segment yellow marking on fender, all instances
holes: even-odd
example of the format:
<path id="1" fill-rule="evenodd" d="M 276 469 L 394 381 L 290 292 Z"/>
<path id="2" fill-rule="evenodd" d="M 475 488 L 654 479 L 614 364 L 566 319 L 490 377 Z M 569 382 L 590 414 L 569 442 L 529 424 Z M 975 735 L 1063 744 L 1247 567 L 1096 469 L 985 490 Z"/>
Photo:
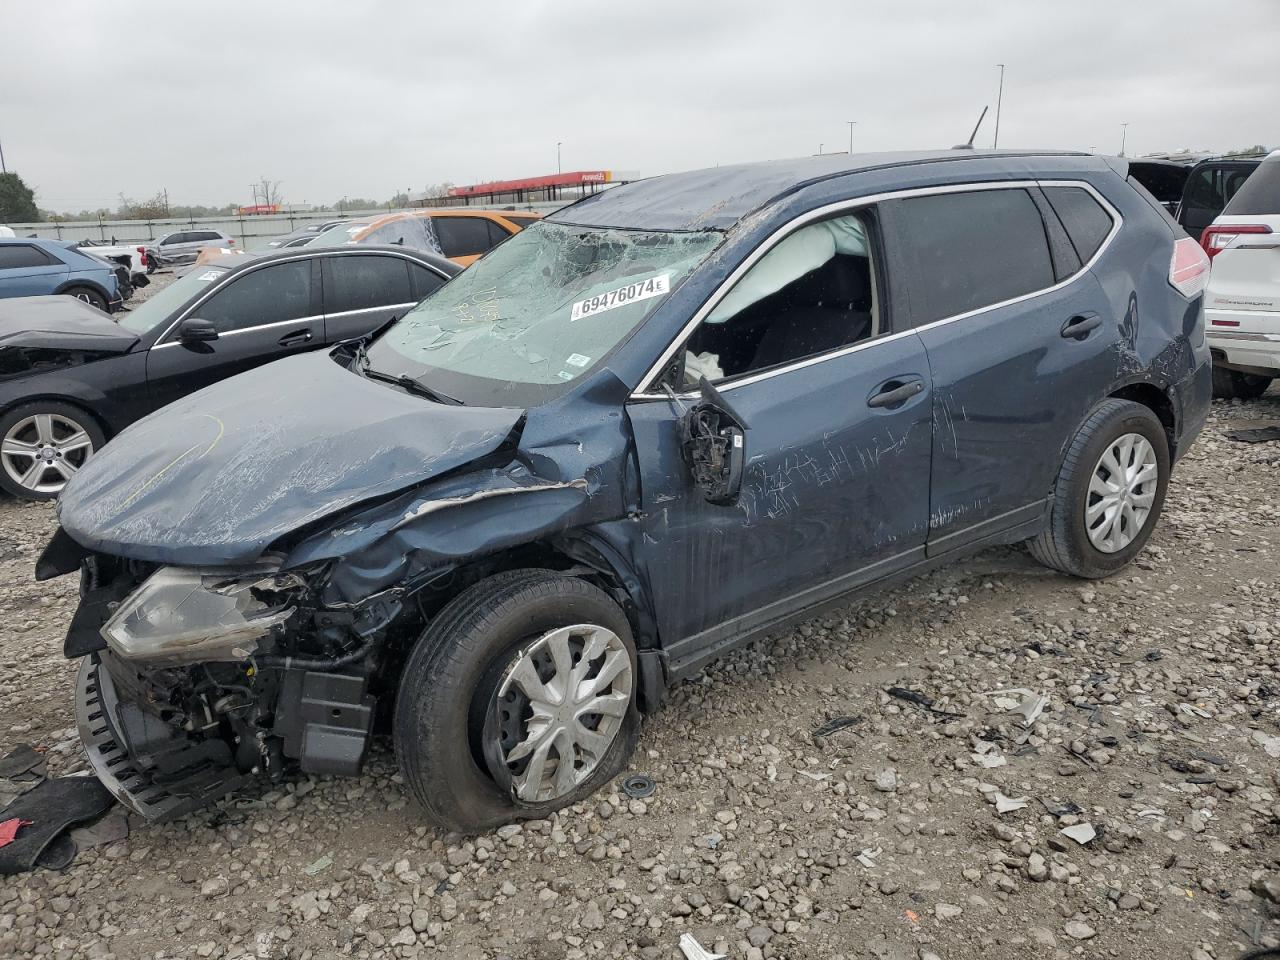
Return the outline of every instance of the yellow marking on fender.
<path id="1" fill-rule="evenodd" d="M 164 467 L 147 480 L 121 505 L 121 509 L 127 507 L 163 477 L 170 470 L 202 445 L 198 442 L 180 454 Z M 213 421 L 218 425 L 218 432 L 213 440 L 200 455 L 200 458 L 208 454 L 221 440 L 225 432 L 225 424 L 215 416 L 207 414 L 201 414 L 199 415 Z"/>

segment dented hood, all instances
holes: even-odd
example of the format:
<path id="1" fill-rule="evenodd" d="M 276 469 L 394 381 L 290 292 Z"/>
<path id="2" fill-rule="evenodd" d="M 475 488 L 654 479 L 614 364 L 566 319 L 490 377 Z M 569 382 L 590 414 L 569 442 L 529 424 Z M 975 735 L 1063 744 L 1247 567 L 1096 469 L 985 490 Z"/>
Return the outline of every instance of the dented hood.
<path id="1" fill-rule="evenodd" d="M 122 327 L 103 312 L 71 296 L 54 295 L 0 299 L 0 351 L 7 351 L 11 348 L 38 348 L 44 350 L 89 351 L 114 354 L 127 352 L 137 341 L 137 335 Z"/>
<path id="2" fill-rule="evenodd" d="M 442 405 L 352 373 L 322 352 L 282 360 L 221 382 L 166 407 L 122 432 L 80 470 L 61 494 L 57 508 L 63 530 L 86 548 L 136 559 L 182 565 L 226 565 L 254 560 L 277 538 L 352 505 L 402 491 L 494 452 L 512 434 L 524 410 Z"/>

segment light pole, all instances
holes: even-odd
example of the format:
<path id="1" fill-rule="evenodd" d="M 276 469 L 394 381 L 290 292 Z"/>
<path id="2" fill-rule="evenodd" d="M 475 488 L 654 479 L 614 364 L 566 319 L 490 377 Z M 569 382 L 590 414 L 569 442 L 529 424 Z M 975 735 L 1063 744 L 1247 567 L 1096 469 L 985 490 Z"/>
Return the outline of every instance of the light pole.
<path id="1" fill-rule="evenodd" d="M 562 142 L 557 141 L 556 145 L 557 151 L 557 172 L 558 174 L 562 173 L 561 158 L 561 150 Z"/>
<path id="2" fill-rule="evenodd" d="M 1125 146 L 1127 138 L 1127 128 L 1130 122 L 1124 122 L 1121 124 L 1122 128 L 1122 141 L 1119 156 L 1121 157 L 1125 157 Z"/>
<path id="3" fill-rule="evenodd" d="M 0 174 L 7 174 L 7 168 L 5 165 L 4 157 L 3 153 L 2 144 L 0 144 Z"/>
<path id="4" fill-rule="evenodd" d="M 849 126 L 849 154 L 852 155 L 853 151 L 853 128 L 857 121 L 846 121 Z"/>
<path id="5" fill-rule="evenodd" d="M 995 129 L 993 141 L 993 149 L 998 149 L 998 140 L 1002 100 L 1003 81 L 1005 69 L 1005 64 L 997 64 L 1000 70 L 997 104 L 997 111 L 995 121 Z"/>

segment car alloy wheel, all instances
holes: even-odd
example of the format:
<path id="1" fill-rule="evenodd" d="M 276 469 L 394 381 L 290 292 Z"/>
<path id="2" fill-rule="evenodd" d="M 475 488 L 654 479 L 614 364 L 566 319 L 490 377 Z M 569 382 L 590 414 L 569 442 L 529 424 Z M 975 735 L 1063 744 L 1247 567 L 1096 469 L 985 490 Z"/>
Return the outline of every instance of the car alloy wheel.
<path id="1" fill-rule="evenodd" d="M 1091 544 L 1102 553 L 1114 553 L 1128 546 L 1147 522 L 1155 498 L 1159 476 L 1159 466 L 1154 448 L 1146 438 L 1136 433 L 1126 433 L 1107 446 L 1094 468 L 1085 505 L 1085 524 Z"/>
<path id="2" fill-rule="evenodd" d="M 541 803 L 567 796 L 595 772 L 622 729 L 634 693 L 630 655 L 620 636 L 602 626 L 581 624 L 551 630 L 516 652 L 500 679 L 495 705 L 500 754 L 516 797 L 523 803 Z"/>
<path id="3" fill-rule="evenodd" d="M 8 477 L 23 489 L 42 494 L 56 494 L 93 453 L 93 441 L 82 425 L 64 415 L 52 413 L 39 413 L 17 420 L 0 441 L 0 460 Z"/>

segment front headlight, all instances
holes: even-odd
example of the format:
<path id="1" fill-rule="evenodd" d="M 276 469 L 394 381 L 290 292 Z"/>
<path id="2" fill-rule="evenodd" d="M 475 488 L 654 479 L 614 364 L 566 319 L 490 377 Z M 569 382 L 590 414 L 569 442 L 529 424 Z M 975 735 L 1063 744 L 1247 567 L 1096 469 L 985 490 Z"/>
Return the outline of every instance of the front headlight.
<path id="1" fill-rule="evenodd" d="M 257 649 L 257 640 L 271 628 L 287 619 L 294 612 L 281 592 L 300 585 L 295 576 L 278 574 L 273 567 L 263 566 L 252 568 L 197 568 L 161 567 L 118 607 L 101 631 L 111 649 L 122 657 L 164 664 L 177 664 L 206 661 L 236 661 L 245 659 Z"/>

